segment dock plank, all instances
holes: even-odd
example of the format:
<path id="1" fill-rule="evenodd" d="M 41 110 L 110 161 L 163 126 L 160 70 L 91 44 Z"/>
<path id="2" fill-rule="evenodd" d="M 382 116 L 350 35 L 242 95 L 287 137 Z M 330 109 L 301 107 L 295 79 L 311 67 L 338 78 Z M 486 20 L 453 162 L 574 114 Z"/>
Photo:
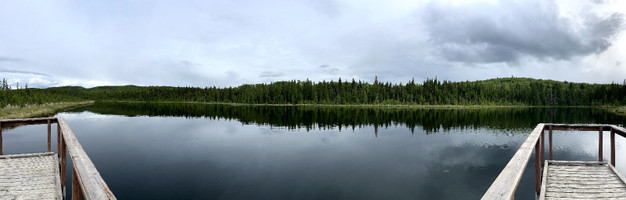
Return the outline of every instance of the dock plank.
<path id="1" fill-rule="evenodd" d="M 25 154 L 11 155 L 6 155 L 0 156 L 0 199 L 63 199 L 60 187 L 60 181 L 58 175 L 58 162 L 56 154 L 50 152 L 46 153 Z"/>
<path id="2" fill-rule="evenodd" d="M 593 162 L 571 161 L 548 161 L 543 173 L 547 175 L 543 184 L 546 189 L 542 191 L 540 199 L 626 199 L 626 184 L 619 173 L 606 162 Z"/>

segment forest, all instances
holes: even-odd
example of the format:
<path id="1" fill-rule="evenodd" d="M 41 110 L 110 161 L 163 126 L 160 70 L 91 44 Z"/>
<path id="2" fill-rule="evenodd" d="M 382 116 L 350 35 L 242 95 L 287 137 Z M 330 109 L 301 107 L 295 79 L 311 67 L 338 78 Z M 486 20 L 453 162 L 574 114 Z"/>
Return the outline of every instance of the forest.
<path id="1" fill-rule="evenodd" d="M 373 83 L 352 80 L 346 81 L 341 79 L 336 80 L 316 82 L 308 80 L 301 81 L 297 80 L 255 84 L 246 84 L 236 87 L 219 88 L 215 87 L 179 87 L 157 86 L 106 86 L 87 88 L 75 86 L 53 87 L 44 89 L 23 87 L 11 88 L 4 79 L 0 91 L 0 107 L 43 103 L 93 100 L 98 101 L 133 101 L 156 102 L 199 102 L 261 104 L 352 104 L 357 105 L 368 104 L 437 105 L 505 105 L 540 106 L 613 106 L 626 105 L 626 87 L 624 83 L 598 84 L 565 82 L 527 78 L 499 78 L 486 80 L 457 82 L 428 79 L 419 84 L 412 80 L 405 83 L 380 82 L 377 77 Z"/>
<path id="2" fill-rule="evenodd" d="M 113 115 L 121 115 L 130 117 L 147 116 L 202 118 L 235 120 L 245 124 L 265 125 L 290 129 L 327 129 L 338 128 L 338 130 L 360 128 L 364 126 L 373 126 L 376 132 L 380 127 L 399 126 L 406 126 L 412 133 L 416 128 L 420 128 L 428 134 L 443 128 L 444 130 L 483 127 L 513 130 L 513 129 L 524 130 L 541 122 L 578 123 L 621 123 L 625 121 L 626 115 L 613 115 L 599 109 L 561 108 L 557 112 L 555 108 L 530 108 L 526 107 L 514 108 L 450 109 L 399 109 L 395 107 L 340 107 L 318 106 L 224 106 L 216 104 L 181 103 L 133 103 L 103 102 L 74 109 L 70 112 L 79 112 L 87 111 L 100 114 Z"/>

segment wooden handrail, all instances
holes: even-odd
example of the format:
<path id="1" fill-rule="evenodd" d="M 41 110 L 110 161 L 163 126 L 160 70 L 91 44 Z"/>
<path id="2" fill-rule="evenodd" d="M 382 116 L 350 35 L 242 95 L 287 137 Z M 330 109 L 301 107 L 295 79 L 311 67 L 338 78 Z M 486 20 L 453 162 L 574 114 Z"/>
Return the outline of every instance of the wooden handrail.
<path id="1" fill-rule="evenodd" d="M 52 123 L 57 123 L 57 118 L 49 117 L 46 118 L 37 118 L 17 119 L 4 119 L 0 120 L 0 122 L 2 127 L 7 126 L 30 125 L 41 124 L 47 124 L 50 119 L 51 124 Z"/>
<path id="2" fill-rule="evenodd" d="M 116 198 L 100 175 L 95 166 L 87 155 L 75 136 L 69 126 L 63 118 L 59 116 L 58 121 L 62 132 L 61 134 L 73 165 L 74 175 L 76 175 L 76 179 L 80 185 L 80 190 L 85 199 L 89 200 L 94 199 L 94 200 L 105 199 L 116 199 Z"/>
<path id="3" fill-rule="evenodd" d="M 600 161 L 602 161 L 602 144 L 603 146 L 602 135 L 602 131 L 610 131 L 611 135 L 611 165 L 615 166 L 615 133 L 626 138 L 626 129 L 615 125 L 605 124 L 562 124 L 540 123 L 534 129 L 521 146 L 483 196 L 482 199 L 513 199 L 516 190 L 533 151 L 535 149 L 536 165 L 535 171 L 537 178 L 537 186 L 538 192 L 540 191 L 541 177 L 538 176 L 539 172 L 539 165 L 543 164 L 544 148 L 543 136 L 545 130 L 549 130 L 549 159 L 553 160 L 552 149 L 552 130 L 559 130 L 595 131 L 599 131 L 599 151 L 598 156 Z M 541 144 L 539 141 L 541 138 Z"/>
<path id="4" fill-rule="evenodd" d="M 553 130 L 568 130 L 589 131 L 598 131 L 599 128 L 602 128 L 603 131 L 610 131 L 610 127 L 614 125 L 606 124 L 559 124 L 545 123 L 546 126 L 553 126 Z"/>
<path id="5" fill-rule="evenodd" d="M 611 129 L 616 133 L 622 136 L 622 137 L 626 137 L 626 129 L 622 127 L 614 125 L 610 125 Z"/>
<path id="6" fill-rule="evenodd" d="M 511 199 L 514 195 L 525 168 L 542 133 L 545 125 L 541 122 L 534 129 L 502 171 L 481 199 Z"/>

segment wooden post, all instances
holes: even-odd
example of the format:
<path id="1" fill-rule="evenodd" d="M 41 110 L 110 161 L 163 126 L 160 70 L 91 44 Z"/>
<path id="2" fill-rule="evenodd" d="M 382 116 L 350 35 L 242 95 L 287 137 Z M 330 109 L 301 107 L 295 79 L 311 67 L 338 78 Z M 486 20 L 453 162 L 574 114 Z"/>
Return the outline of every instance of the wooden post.
<path id="1" fill-rule="evenodd" d="M 57 121 L 57 155 L 60 159 L 61 155 L 61 128 L 59 123 Z"/>
<path id="2" fill-rule="evenodd" d="M 615 153 L 616 155 L 615 148 L 615 133 L 612 127 L 611 130 L 610 137 L 611 159 L 611 165 L 615 166 L 615 160 L 616 162 Z"/>
<path id="3" fill-rule="evenodd" d="M 546 160 L 545 156 L 546 154 L 544 150 L 544 149 L 546 145 L 544 136 L 546 132 L 543 130 L 541 130 L 541 157 L 540 161 L 542 169 L 543 168 L 543 164 L 544 162 L 542 161 Z"/>
<path id="4" fill-rule="evenodd" d="M 72 196 L 72 200 L 81 200 L 82 198 L 82 192 L 80 186 L 80 185 L 76 171 L 73 166 L 72 169 Z"/>
<path id="5" fill-rule="evenodd" d="M 552 160 L 553 160 L 553 156 L 552 143 L 552 125 L 550 125 L 549 128 L 549 159 Z"/>
<path id="6" fill-rule="evenodd" d="M 541 185 L 540 180 L 541 182 L 540 171 L 540 157 L 539 153 L 540 153 L 539 145 L 539 141 L 537 141 L 535 147 L 535 167 L 536 185 L 536 193 L 538 194 L 540 193 Z"/>
<path id="7" fill-rule="evenodd" d="M 51 152 L 51 121 L 49 120 L 47 120 L 47 137 L 48 141 L 47 146 L 48 147 L 47 150 L 49 152 Z"/>
<path id="8" fill-rule="evenodd" d="M 66 178 L 66 145 L 63 136 L 61 136 L 61 152 L 60 150 L 61 158 L 61 179 L 61 184 L 63 188 L 65 188 Z"/>
<path id="9" fill-rule="evenodd" d="M 0 121 L 0 155 L 3 155 L 3 151 L 2 142 L 3 144 L 2 139 L 2 124 Z"/>
<path id="10" fill-rule="evenodd" d="M 63 197 L 67 196 L 66 195 L 65 190 L 66 187 L 65 186 L 65 161 L 63 155 L 65 148 L 63 148 L 62 143 L 61 125 L 57 122 L 57 155 L 60 162 L 59 161 L 60 169 L 61 186 Z"/>
<path id="11" fill-rule="evenodd" d="M 599 130 L 599 161 L 602 162 L 603 160 L 603 127 L 600 127 Z"/>

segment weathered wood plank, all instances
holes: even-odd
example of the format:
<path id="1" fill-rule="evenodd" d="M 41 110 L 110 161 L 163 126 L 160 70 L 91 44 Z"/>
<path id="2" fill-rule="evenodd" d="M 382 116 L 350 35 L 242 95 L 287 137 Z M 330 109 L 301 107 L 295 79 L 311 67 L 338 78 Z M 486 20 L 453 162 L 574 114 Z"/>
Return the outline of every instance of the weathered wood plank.
<path id="1" fill-rule="evenodd" d="M 565 165 L 563 166 L 554 166 L 550 168 L 557 171 L 611 171 L 605 167 L 607 166 L 584 166 L 568 165 L 570 166 Z"/>
<path id="2" fill-rule="evenodd" d="M 625 129 L 622 127 L 614 125 L 610 125 L 611 129 L 613 129 L 614 132 L 619 135 L 623 137 L 626 137 L 626 129 Z"/>
<path id="3" fill-rule="evenodd" d="M 0 124 L 2 127 L 9 126 L 29 125 L 40 124 L 47 124 L 49 119 L 52 123 L 57 123 L 57 118 L 48 117 L 46 118 L 36 118 L 16 119 L 2 119 L 0 120 Z"/>
<path id="4" fill-rule="evenodd" d="M 545 200 L 545 196 L 547 184 L 547 178 L 549 170 L 549 165 L 547 160 L 544 161 L 545 165 L 544 166 L 543 175 L 541 187 L 541 191 L 539 196 L 539 200 Z"/>
<path id="5" fill-rule="evenodd" d="M 605 174 L 610 172 L 612 170 L 604 169 L 600 169 L 586 170 L 581 169 L 577 170 L 552 170 L 551 169 L 550 174 L 566 174 L 564 175 L 573 174 L 581 174 L 585 175 L 586 174 L 590 175 L 599 174 Z"/>
<path id="6" fill-rule="evenodd" d="M 550 197 L 546 197 L 546 200 L 567 200 L 578 199 L 591 200 L 588 198 L 562 198 Z M 623 200 L 623 198 L 603 198 L 600 200 Z"/>
<path id="7" fill-rule="evenodd" d="M 4 155 L 0 155 L 0 159 L 10 159 L 23 158 L 37 156 L 47 156 L 55 153 L 51 152 L 47 152 L 45 153 L 34 153 L 20 154 Z"/>
<path id="8" fill-rule="evenodd" d="M 72 170 L 72 189 L 71 196 L 73 200 L 82 200 L 82 196 L 83 194 L 81 189 L 80 182 L 78 179 L 78 174 L 77 176 L 76 171 L 74 167 Z"/>
<path id="9" fill-rule="evenodd" d="M 611 127 L 610 136 L 610 145 L 611 161 L 611 165 L 614 166 L 615 166 L 616 156 L 615 158 L 616 153 L 615 144 L 615 132 L 613 128 L 614 127 Z"/>
<path id="10" fill-rule="evenodd" d="M 605 184 L 595 185 L 575 184 L 571 184 L 565 185 L 561 184 L 553 183 L 548 182 L 546 187 L 557 188 L 564 188 L 583 189 L 602 189 L 621 188 L 626 188 L 626 185 L 620 184 Z"/>
<path id="11" fill-rule="evenodd" d="M 557 192 L 553 192 L 555 193 L 547 192 L 546 197 L 567 198 L 584 198 L 589 199 L 608 198 L 626 198 L 626 193 L 583 193 Z"/>
<path id="12" fill-rule="evenodd" d="M 544 151 L 545 145 L 545 130 L 542 130 L 541 133 L 540 139 L 541 143 L 541 147 L 540 160 L 541 167 L 543 167 L 545 163 L 544 164 L 545 158 L 545 149 Z"/>
<path id="13" fill-rule="evenodd" d="M 552 142 L 552 138 L 553 130 L 551 124 L 549 127 L 549 158 L 550 160 L 554 160 L 553 156 L 552 145 L 553 147 Z"/>
<path id="14" fill-rule="evenodd" d="M 598 161 L 601 162 L 603 161 L 603 132 L 604 130 L 602 129 L 606 127 L 599 127 L 599 141 L 598 145 L 599 149 L 598 156 Z M 609 125 L 609 130 L 611 129 Z"/>
<path id="15" fill-rule="evenodd" d="M 579 188 L 559 187 L 549 187 L 545 190 L 548 192 L 555 192 L 574 193 L 626 193 L 624 188 Z"/>
<path id="16" fill-rule="evenodd" d="M 63 135 L 61 135 L 61 145 L 60 158 L 61 164 L 60 162 L 61 172 L 61 183 L 63 190 L 64 196 L 66 193 L 66 189 L 65 191 L 66 185 L 66 174 L 67 156 L 66 158 L 67 151 L 65 142 L 63 138 Z"/>
<path id="17" fill-rule="evenodd" d="M 42 122 L 46 122 L 46 124 L 48 120 L 53 120 L 51 121 L 55 123 L 57 122 L 57 118 L 55 117 L 42 117 L 40 118 L 32 118 L 14 119 L 0 119 L 0 123 L 4 123 L 19 122 L 37 122 L 41 121 Z"/>
<path id="18" fill-rule="evenodd" d="M 58 163 L 57 156 L 51 152 L 41 153 L 19 154 L 0 156 L 0 199 L 63 199 L 59 186 L 58 167 Z"/>
<path id="19" fill-rule="evenodd" d="M 589 165 L 585 166 L 569 165 L 564 165 L 562 166 L 554 166 L 550 169 L 554 169 L 554 171 L 561 172 L 594 172 L 601 171 L 601 172 L 612 171 L 606 166 L 601 166 Z"/>
<path id="20" fill-rule="evenodd" d="M 547 123 L 544 125 L 548 126 L 552 125 L 552 130 L 565 130 L 572 131 L 570 130 L 583 131 L 598 131 L 598 128 L 602 128 L 604 130 L 608 131 L 611 125 L 607 124 L 555 124 Z"/>
<path id="21" fill-rule="evenodd" d="M 618 178 L 625 184 L 626 184 L 626 180 L 625 178 L 613 165 L 609 165 L 609 167 Z"/>
<path id="22" fill-rule="evenodd" d="M 613 198 L 621 199 L 626 198 L 626 185 L 624 181 L 616 171 L 613 166 L 606 164 L 606 162 L 572 161 L 548 161 L 548 169 L 546 180 L 543 184 L 546 188 L 545 193 L 540 194 L 543 199 L 565 198 L 570 199 L 590 199 Z M 585 168 L 592 169 L 585 171 Z M 569 170 L 566 168 L 572 168 Z"/>
<path id="23" fill-rule="evenodd" d="M 566 176 L 569 175 L 594 175 L 610 173 L 612 171 L 610 170 L 553 170 L 553 168 L 550 172 L 550 175 L 555 174 L 562 174 Z"/>
<path id="24" fill-rule="evenodd" d="M 556 172 L 552 171 L 548 174 L 550 177 L 557 178 L 594 178 L 598 179 L 609 178 L 619 178 L 613 174 L 609 171 L 601 172 L 588 173 L 582 172 L 582 173 L 562 172 Z"/>
<path id="25" fill-rule="evenodd" d="M 527 138 L 512 158 L 499 175 L 494 182 L 483 196 L 482 199 L 508 199 L 512 198 L 530 158 L 532 154 L 532 151 L 536 145 L 541 133 L 544 129 L 544 123 L 539 123 Z"/>
<path id="26" fill-rule="evenodd" d="M 0 155 L 3 155 L 3 147 L 2 132 L 2 122 L 0 122 Z"/>
<path id="27" fill-rule="evenodd" d="M 616 178 L 612 180 L 590 180 L 580 179 L 576 180 L 568 179 L 560 179 L 556 180 L 549 178 L 548 179 L 548 183 L 559 184 L 565 185 L 570 184 L 575 184 L 590 185 L 594 185 L 613 184 L 622 184 L 621 180 L 620 180 Z"/>
<path id="28" fill-rule="evenodd" d="M 557 161 L 551 160 L 550 159 L 549 164 L 554 164 L 558 166 L 606 166 L 606 162 L 590 161 Z"/>
<path id="29" fill-rule="evenodd" d="M 47 123 L 47 151 L 50 152 L 51 152 L 51 120 L 48 120 Z"/>
<path id="30" fill-rule="evenodd" d="M 540 147 L 539 142 L 537 142 L 535 148 L 535 172 L 536 186 L 535 184 L 536 190 L 536 194 L 540 194 L 541 186 L 541 168 L 540 151 Z M 543 135 L 543 130 L 541 132 Z"/>
<path id="31" fill-rule="evenodd" d="M 62 188 L 60 180 L 60 167 L 58 157 L 57 155 L 57 159 L 54 159 L 55 171 L 55 182 L 56 188 L 55 190 L 59 191 L 56 198 L 60 200 L 62 200 L 64 199 L 63 196 Z"/>
<path id="32" fill-rule="evenodd" d="M 560 173 L 553 173 L 549 174 L 551 178 L 555 178 L 574 179 L 586 179 L 584 180 L 593 179 L 602 179 L 602 180 L 611 178 L 615 179 L 619 179 L 618 178 L 615 174 L 608 172 L 607 173 L 589 174 L 582 174 L 566 173 L 568 174 Z"/>
<path id="33" fill-rule="evenodd" d="M 62 137 L 65 143 L 73 165 L 75 169 L 76 176 L 82 189 L 83 197 L 88 200 L 94 199 L 117 199 L 110 190 L 100 175 L 95 166 L 87 155 L 70 128 L 63 118 L 58 118 L 58 123 L 60 124 L 62 131 Z"/>
<path id="34" fill-rule="evenodd" d="M 60 155 L 61 149 L 61 129 L 59 124 L 57 122 L 57 153 L 59 158 L 61 158 L 61 153 Z"/>

